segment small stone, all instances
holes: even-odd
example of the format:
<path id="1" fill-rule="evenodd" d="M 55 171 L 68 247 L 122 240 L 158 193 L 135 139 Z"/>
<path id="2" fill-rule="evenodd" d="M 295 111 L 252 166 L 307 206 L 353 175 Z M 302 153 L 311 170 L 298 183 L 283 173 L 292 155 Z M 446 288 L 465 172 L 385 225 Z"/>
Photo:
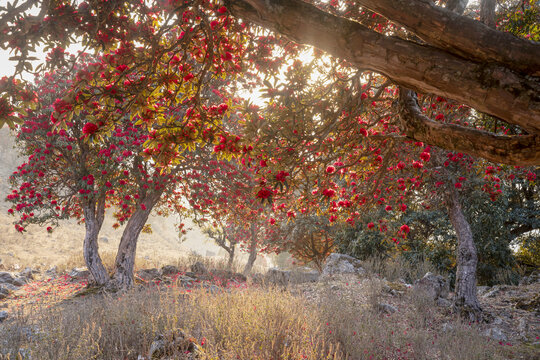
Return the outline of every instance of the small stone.
<path id="1" fill-rule="evenodd" d="M 417 280 L 414 284 L 414 290 L 419 291 L 423 291 L 431 298 L 435 301 L 439 298 L 447 298 L 449 293 L 449 286 L 448 282 L 445 278 L 440 275 L 435 275 L 430 272 L 427 272 L 422 279 Z"/>
<path id="2" fill-rule="evenodd" d="M 0 311 L 0 322 L 1 322 L 5 321 L 8 317 L 8 315 L 7 311 Z"/>
<path id="3" fill-rule="evenodd" d="M 191 265 L 191 271 L 196 274 L 207 274 L 208 272 L 208 270 L 205 265 L 201 262 L 196 262 L 195 264 Z"/>
<path id="4" fill-rule="evenodd" d="M 398 309 L 395 307 L 389 304 L 384 303 L 380 303 L 376 305 L 378 311 L 389 314 L 395 313 Z"/>
<path id="5" fill-rule="evenodd" d="M 452 306 L 452 302 L 444 298 L 438 298 L 436 301 L 437 306 L 441 307 L 445 307 L 447 308 Z"/>
<path id="6" fill-rule="evenodd" d="M 454 328 L 451 324 L 447 323 L 443 323 L 442 327 L 442 331 L 446 333 L 447 332 L 452 331 Z"/>
<path id="7" fill-rule="evenodd" d="M 164 276 L 169 276 L 178 274 L 180 272 L 178 268 L 176 266 L 170 265 L 166 265 L 161 268 L 161 274 Z"/>
<path id="8" fill-rule="evenodd" d="M 507 336 L 504 334 L 503 330 L 497 327 L 490 327 L 483 332 L 483 335 L 491 338 L 494 340 L 498 341 L 502 341 L 504 342 L 508 340 Z"/>
<path id="9" fill-rule="evenodd" d="M 88 279 L 90 276 L 90 272 L 85 268 L 73 268 L 69 274 L 68 274 L 72 279 L 73 280 L 79 280 Z"/>
<path id="10" fill-rule="evenodd" d="M 141 279 L 146 281 L 150 281 L 159 278 L 160 274 L 159 270 L 155 268 L 150 268 L 152 269 L 144 269 L 137 272 L 137 276 Z"/>

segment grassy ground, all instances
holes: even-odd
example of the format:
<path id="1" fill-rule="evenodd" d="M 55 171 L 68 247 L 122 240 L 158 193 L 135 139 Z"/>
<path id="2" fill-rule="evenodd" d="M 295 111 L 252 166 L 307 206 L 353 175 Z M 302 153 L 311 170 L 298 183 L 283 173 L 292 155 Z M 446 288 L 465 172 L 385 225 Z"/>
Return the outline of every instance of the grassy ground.
<path id="1" fill-rule="evenodd" d="M 26 304 L 25 311 L 20 311 L 0 327 L 0 348 L 5 353 L 3 358 L 42 359 L 137 359 L 139 355 L 146 355 L 155 336 L 176 329 L 183 329 L 204 349 L 200 359 L 406 359 L 533 359 L 537 352 L 491 341 L 481 336 L 478 326 L 463 323 L 452 317 L 445 316 L 427 299 L 413 292 L 394 298 L 392 304 L 398 308 L 397 313 L 387 314 L 379 312 L 374 305 L 386 299 L 381 294 L 381 282 L 376 278 L 344 278 L 331 282 L 306 285 L 288 290 L 244 285 L 211 292 L 203 289 L 187 290 L 173 285 L 168 287 L 141 287 L 120 296 L 98 294 L 72 297 L 80 286 L 63 284 L 64 293 L 57 294 L 53 303 L 45 294 L 37 301 Z"/>

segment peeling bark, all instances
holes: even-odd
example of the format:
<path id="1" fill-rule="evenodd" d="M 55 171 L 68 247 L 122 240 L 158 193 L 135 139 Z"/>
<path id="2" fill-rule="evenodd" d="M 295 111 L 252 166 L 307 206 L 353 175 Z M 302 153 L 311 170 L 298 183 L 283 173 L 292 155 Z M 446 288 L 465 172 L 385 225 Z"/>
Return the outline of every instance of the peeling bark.
<path id="1" fill-rule="evenodd" d="M 101 260 L 98 249 L 98 236 L 103 223 L 105 210 L 105 198 L 100 198 L 97 203 L 90 201 L 83 207 L 84 217 L 85 215 L 85 227 L 86 231 L 83 246 L 83 255 L 87 267 L 97 285 L 101 286 L 107 283 L 109 279 L 109 276 Z"/>
<path id="2" fill-rule="evenodd" d="M 406 135 L 410 138 L 453 151 L 466 153 L 470 155 L 481 157 L 494 162 L 518 165 L 534 165 L 540 163 L 540 135 L 512 136 L 496 135 L 483 131 L 453 124 L 448 124 L 434 121 L 423 115 L 416 101 L 416 94 L 411 90 L 400 88 L 400 113 L 401 125 Z"/>
<path id="3" fill-rule="evenodd" d="M 472 321 L 480 321 L 482 310 L 477 298 L 477 283 L 476 276 L 478 259 L 471 229 L 469 224 L 463 212 L 457 192 L 454 188 L 449 188 L 447 194 L 447 211 L 451 222 L 456 232 L 458 241 L 456 278 L 455 291 L 455 305 L 462 315 Z"/>

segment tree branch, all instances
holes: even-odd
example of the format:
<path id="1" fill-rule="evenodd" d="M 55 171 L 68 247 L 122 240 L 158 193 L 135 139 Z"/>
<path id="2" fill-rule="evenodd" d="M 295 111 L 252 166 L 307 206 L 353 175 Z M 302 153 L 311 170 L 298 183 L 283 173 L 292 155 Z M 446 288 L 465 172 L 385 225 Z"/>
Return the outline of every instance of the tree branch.
<path id="1" fill-rule="evenodd" d="M 453 12 L 448 8 L 441 8 L 427 1 L 415 0 L 357 0 L 360 4 L 384 16 L 390 20 L 398 23 L 414 33 L 431 45 L 471 60 L 489 62 L 497 62 L 503 64 L 508 68 L 534 76 L 540 76 L 540 46 L 534 42 L 518 38 L 510 33 L 498 31 L 494 28 L 495 0 L 481 0 L 481 17 L 484 24 L 469 17 Z"/>
<path id="2" fill-rule="evenodd" d="M 347 60 L 357 67 L 371 70 L 381 73 L 400 84 L 420 92 L 438 94 L 469 105 L 478 110 L 500 118 L 510 123 L 518 125 L 529 132 L 540 134 L 540 83 L 538 79 L 518 74 L 503 66 L 496 64 L 477 63 L 456 56 L 437 48 L 379 34 L 356 22 L 330 14 L 300 0 L 226 0 L 226 4 L 234 15 L 280 33 L 299 43 L 312 45 L 337 57 Z M 492 30 L 478 23 L 488 31 Z M 419 3 L 414 0 L 410 3 Z"/>
<path id="3" fill-rule="evenodd" d="M 400 88 L 400 116 L 403 129 L 410 138 L 453 151 L 457 151 L 484 158 L 493 162 L 517 165 L 540 165 L 540 135 L 515 136 L 506 136 L 496 135 L 483 131 L 452 124 L 436 122 L 423 115 L 416 101 L 416 94 L 411 90 Z"/>

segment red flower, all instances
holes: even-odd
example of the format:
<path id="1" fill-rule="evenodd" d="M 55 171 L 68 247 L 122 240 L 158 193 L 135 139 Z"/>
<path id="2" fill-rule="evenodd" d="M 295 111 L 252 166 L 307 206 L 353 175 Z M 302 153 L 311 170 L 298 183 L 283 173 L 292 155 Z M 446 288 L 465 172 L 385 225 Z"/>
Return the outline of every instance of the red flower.
<path id="1" fill-rule="evenodd" d="M 455 188 L 459 189 L 462 188 L 462 184 L 458 182 L 454 184 Z"/>
<path id="2" fill-rule="evenodd" d="M 142 210 L 146 210 L 147 208 L 145 204 L 141 204 L 140 206 Z"/>
<path id="3" fill-rule="evenodd" d="M 219 8 L 218 11 L 219 13 L 223 14 L 227 12 L 227 8 L 224 6 L 223 6 Z"/>
<path id="4" fill-rule="evenodd" d="M 373 226 L 375 226 L 373 222 L 371 222 L 367 224 L 368 229 L 371 229 L 375 227 Z"/>
<path id="5" fill-rule="evenodd" d="M 90 135 L 94 134 L 98 130 L 98 126 L 95 124 L 91 122 L 89 122 L 84 125 L 82 130 L 83 134 Z"/>
<path id="6" fill-rule="evenodd" d="M 326 173 L 329 174 L 330 174 L 334 173 L 336 169 L 335 168 L 334 166 L 328 166 L 326 169 Z"/>
<path id="7" fill-rule="evenodd" d="M 401 211 L 406 211 L 407 207 L 407 205 L 406 204 L 402 204 L 400 205 Z"/>
<path id="8" fill-rule="evenodd" d="M 257 194 L 257 197 L 263 199 L 269 198 L 272 194 L 272 191 L 270 189 L 266 188 L 261 188 Z"/>
<path id="9" fill-rule="evenodd" d="M 401 226 L 400 229 L 401 231 L 405 233 L 409 233 L 410 231 L 410 229 L 408 225 L 405 224 Z"/>
<path id="10" fill-rule="evenodd" d="M 282 182 L 283 182 L 287 179 L 285 178 L 290 175 L 289 173 L 284 171 L 280 171 L 277 175 L 276 173 L 276 180 Z"/>

